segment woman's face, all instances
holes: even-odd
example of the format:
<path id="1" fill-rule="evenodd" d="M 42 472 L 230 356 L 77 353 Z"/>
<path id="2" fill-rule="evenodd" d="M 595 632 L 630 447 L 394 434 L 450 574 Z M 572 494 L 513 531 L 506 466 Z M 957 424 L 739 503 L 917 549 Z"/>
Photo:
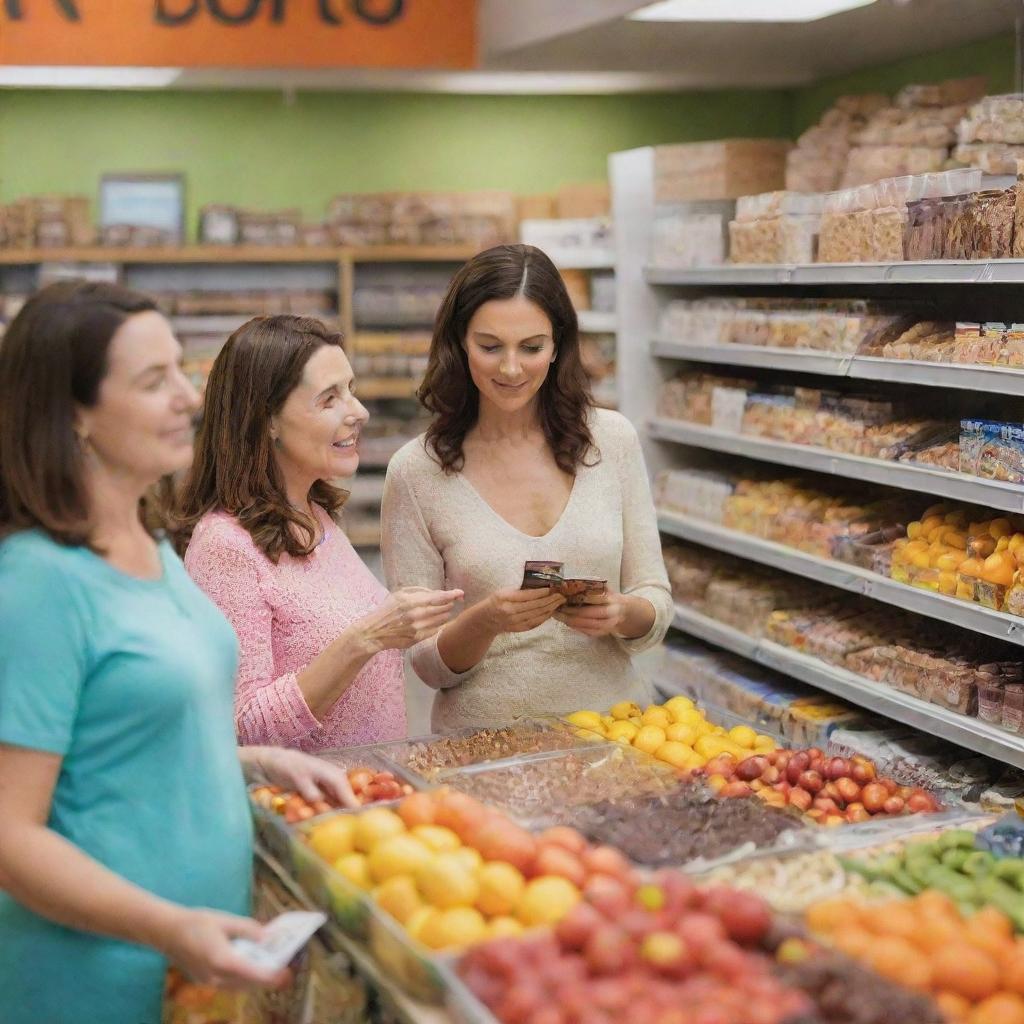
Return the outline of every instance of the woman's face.
<path id="1" fill-rule="evenodd" d="M 107 372 L 100 385 L 97 403 L 91 407 L 79 407 L 76 411 L 76 429 L 85 440 L 89 453 L 106 469 L 145 488 L 164 476 L 188 468 L 193 458 L 193 435 L 192 418 L 200 403 L 198 394 L 181 369 L 182 350 L 165 318 L 159 312 L 147 311 L 131 315 L 113 335 L 107 352 Z"/>
<path id="2" fill-rule="evenodd" d="M 471 376 L 480 393 L 481 406 L 488 404 L 500 411 L 510 413 L 517 412 L 533 404 L 556 356 L 551 322 L 541 308 L 522 295 L 510 299 L 492 300 L 481 305 L 470 320 L 464 344 Z"/>
<path id="3" fill-rule="evenodd" d="M 370 416 L 355 396 L 352 368 L 343 350 L 335 345 L 324 345 L 317 349 L 307 362 L 300 382 L 287 398 L 280 412 L 272 418 L 271 427 L 275 456 L 285 477 L 309 482 L 355 475 L 359 463 L 358 442 L 360 431 Z"/>

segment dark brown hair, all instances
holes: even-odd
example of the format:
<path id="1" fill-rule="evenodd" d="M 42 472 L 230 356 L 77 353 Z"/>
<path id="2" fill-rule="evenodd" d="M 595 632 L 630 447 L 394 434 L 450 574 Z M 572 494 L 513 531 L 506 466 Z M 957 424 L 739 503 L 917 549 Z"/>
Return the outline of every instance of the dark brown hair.
<path id="1" fill-rule="evenodd" d="M 551 322 L 557 358 L 539 392 L 539 415 L 544 435 L 560 469 L 574 475 L 594 446 L 588 423 L 592 402 L 588 381 L 580 359 L 577 317 L 561 277 L 546 253 L 532 246 L 517 244 L 496 246 L 473 257 L 455 275 L 436 317 L 427 371 L 418 393 L 421 403 L 435 416 L 426 434 L 427 444 L 447 474 L 461 470 L 464 461 L 463 442 L 479 416 L 479 392 L 472 380 L 464 345 L 470 320 L 485 302 L 522 296 L 539 306 Z"/>
<path id="2" fill-rule="evenodd" d="M 215 359 L 207 384 L 201 425 L 197 435 L 195 459 L 181 486 L 173 518 L 175 539 L 180 551 L 186 546 L 197 523 L 208 512 L 218 508 L 236 517 L 258 547 L 275 563 L 284 551 L 295 557 L 309 555 L 316 544 L 317 524 L 305 513 L 290 505 L 273 452 L 269 423 L 299 383 L 308 360 L 324 345 L 343 346 L 343 335 L 329 330 L 319 319 L 291 315 L 257 316 L 233 332 Z M 348 493 L 320 479 L 312 487 L 308 497 L 334 517 L 343 505 Z"/>
<path id="3" fill-rule="evenodd" d="M 0 345 L 0 536 L 26 529 L 40 528 L 61 544 L 89 545 L 91 514 L 84 478 L 82 446 L 75 432 L 75 406 L 92 407 L 98 402 L 100 386 L 108 370 L 108 350 L 115 333 L 132 315 L 157 309 L 151 298 L 118 285 L 75 280 L 52 284 L 31 297 L 11 323 Z"/>

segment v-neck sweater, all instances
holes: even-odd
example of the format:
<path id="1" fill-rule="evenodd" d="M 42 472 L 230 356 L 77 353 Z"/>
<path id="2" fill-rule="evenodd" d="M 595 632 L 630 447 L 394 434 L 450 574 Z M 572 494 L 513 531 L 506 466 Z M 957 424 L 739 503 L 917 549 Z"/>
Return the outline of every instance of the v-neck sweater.
<path id="1" fill-rule="evenodd" d="M 517 715 L 559 713 L 585 708 L 603 712 L 620 700 L 650 701 L 651 687 L 632 664 L 632 656 L 661 642 L 672 619 L 673 606 L 646 469 L 636 431 L 622 415 L 606 410 L 593 410 L 590 425 L 596 449 L 579 469 L 568 501 L 557 523 L 544 536 L 532 537 L 507 522 L 460 473 L 445 473 L 421 436 L 405 445 L 389 463 L 382 507 L 382 546 L 388 587 L 421 586 L 436 589 L 463 589 L 467 608 L 499 589 L 520 587 L 526 560 L 563 561 L 567 575 L 606 578 L 610 589 L 647 599 L 655 609 L 655 624 L 646 636 L 632 640 L 587 637 L 552 619 L 531 632 L 499 634 L 482 660 L 464 674 L 451 671 L 439 655 L 436 637 L 413 648 L 410 661 L 418 677 L 439 691 L 433 701 L 432 726 L 440 731 L 504 722 Z"/>

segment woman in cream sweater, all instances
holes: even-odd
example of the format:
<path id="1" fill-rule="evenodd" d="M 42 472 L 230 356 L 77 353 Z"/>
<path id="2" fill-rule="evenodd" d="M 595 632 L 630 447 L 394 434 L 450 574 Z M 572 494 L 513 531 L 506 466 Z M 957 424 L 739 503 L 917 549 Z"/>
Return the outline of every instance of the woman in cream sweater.
<path id="1" fill-rule="evenodd" d="M 423 681 L 437 689 L 431 720 L 439 731 L 506 721 L 517 715 L 587 708 L 603 711 L 619 700 L 649 701 L 650 687 L 632 665 L 632 656 L 661 642 L 671 620 L 672 603 L 648 480 L 636 431 L 621 414 L 594 408 L 580 361 L 576 315 L 557 270 L 545 254 L 531 246 L 506 244 L 477 255 L 456 274 L 438 314 L 421 400 L 434 417 L 426 434 L 407 444 L 390 462 L 383 504 L 383 549 L 388 585 L 464 590 L 466 607 L 438 635 L 412 649 L 412 666 Z M 600 603 L 571 609 L 551 590 L 520 590 L 526 560 L 564 562 L 567 574 L 607 579 L 608 593 Z"/>

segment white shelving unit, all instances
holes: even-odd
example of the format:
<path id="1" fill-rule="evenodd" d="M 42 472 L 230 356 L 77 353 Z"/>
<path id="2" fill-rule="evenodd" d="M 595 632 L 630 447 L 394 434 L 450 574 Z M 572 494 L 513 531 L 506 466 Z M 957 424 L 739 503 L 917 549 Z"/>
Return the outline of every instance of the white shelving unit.
<path id="1" fill-rule="evenodd" d="M 615 312 L 605 312 L 589 310 L 582 310 L 577 313 L 580 332 L 585 333 L 615 333 L 617 329 L 617 318 Z"/>
<path id="2" fill-rule="evenodd" d="M 966 474 L 906 463 L 888 461 L 837 452 L 827 449 L 732 433 L 686 422 L 655 418 L 648 423 L 648 437 L 711 451 L 739 455 L 776 464 L 935 495 L 1011 512 L 1024 512 L 1024 489 L 1019 485 L 979 478 Z"/>
<path id="3" fill-rule="evenodd" d="M 817 581 L 830 586 L 992 637 L 1024 646 L 1024 620 L 980 605 L 907 585 L 856 566 L 821 557 L 695 518 L 661 511 L 658 518 L 659 527 L 663 533 L 759 564 Z"/>
<path id="4" fill-rule="evenodd" d="M 869 681 L 853 673 L 768 640 L 753 638 L 729 625 L 679 604 L 673 624 L 685 632 L 860 706 L 885 715 L 979 753 L 1024 768 L 1024 740 L 987 723 L 960 715 L 889 687 Z"/>
<path id="5" fill-rule="evenodd" d="M 650 342 L 650 352 L 655 357 L 720 365 L 792 371 L 854 379 L 962 390 L 974 390 L 1009 396 L 1024 396 L 1024 371 L 1002 367 L 964 364 L 946 364 L 906 360 L 901 361 L 861 356 L 843 356 L 826 352 L 738 345 L 710 345 L 655 338 Z"/>
<path id="6" fill-rule="evenodd" d="M 708 463 L 708 453 L 735 455 L 780 466 L 804 469 L 1015 512 L 1024 511 L 1024 488 L 936 469 L 870 459 L 655 418 L 655 397 L 661 384 L 675 374 L 681 361 L 891 383 L 906 386 L 1012 396 L 1024 396 L 1024 372 L 1008 368 L 887 360 L 814 351 L 711 344 L 658 336 L 660 313 L 671 299 L 703 293 L 728 294 L 832 295 L 907 298 L 929 288 L 929 296 L 950 298 L 945 286 L 956 286 L 982 306 L 990 286 L 1024 283 L 1024 261 L 940 261 L 923 263 L 786 266 L 724 266 L 696 269 L 668 269 L 649 265 L 655 208 L 653 148 L 613 154 L 610 163 L 617 265 L 616 304 L 619 321 L 620 410 L 638 427 L 651 473 L 675 466 Z M 901 583 L 860 568 L 813 555 L 693 517 L 661 513 L 658 524 L 664 534 L 991 637 L 1024 647 L 1024 619 Z M 1024 741 L 978 720 L 956 714 L 776 644 L 759 641 L 691 609 L 679 607 L 675 623 L 680 630 L 859 705 L 1013 765 L 1024 767 Z M 1012 294 L 992 286 L 992 296 Z"/>

